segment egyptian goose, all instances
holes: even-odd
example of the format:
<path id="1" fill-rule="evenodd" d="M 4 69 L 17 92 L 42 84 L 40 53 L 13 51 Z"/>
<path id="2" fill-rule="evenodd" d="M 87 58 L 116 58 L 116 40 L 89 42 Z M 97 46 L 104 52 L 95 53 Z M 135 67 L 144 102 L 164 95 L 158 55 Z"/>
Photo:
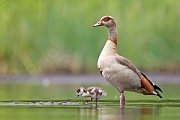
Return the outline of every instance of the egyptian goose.
<path id="1" fill-rule="evenodd" d="M 96 107 L 97 105 L 97 100 L 101 98 L 102 97 L 107 95 L 107 93 L 100 88 L 98 87 L 91 87 L 87 88 L 87 89 L 86 91 L 83 87 L 79 87 L 81 88 L 77 89 L 76 96 L 76 98 L 80 96 L 86 97 L 90 97 L 92 102 L 92 100 L 95 100 L 96 102 Z"/>
<path id="2" fill-rule="evenodd" d="M 97 64 L 98 69 L 99 67 L 100 72 L 106 80 L 116 88 L 120 93 L 120 105 L 125 105 L 125 100 L 124 91 L 130 91 L 144 94 L 145 95 L 156 95 L 162 98 L 158 91 L 162 92 L 162 90 L 151 81 L 141 72 L 127 59 L 122 56 L 118 55 L 117 50 L 117 42 L 118 40 L 116 26 L 116 22 L 114 18 L 110 16 L 103 16 L 98 23 L 94 24 L 94 26 L 92 27 L 104 26 L 108 28 L 108 39 L 103 49 L 100 54 Z"/>

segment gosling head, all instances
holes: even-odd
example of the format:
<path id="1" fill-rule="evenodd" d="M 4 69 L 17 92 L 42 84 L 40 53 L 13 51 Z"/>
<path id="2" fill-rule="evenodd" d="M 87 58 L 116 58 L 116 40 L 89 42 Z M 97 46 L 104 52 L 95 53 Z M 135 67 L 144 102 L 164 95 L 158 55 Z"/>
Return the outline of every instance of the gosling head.
<path id="1" fill-rule="evenodd" d="M 85 91 L 86 90 L 82 87 L 81 86 L 78 90 L 77 88 L 76 94 L 76 98 L 80 96 L 82 96 L 82 95 Z"/>

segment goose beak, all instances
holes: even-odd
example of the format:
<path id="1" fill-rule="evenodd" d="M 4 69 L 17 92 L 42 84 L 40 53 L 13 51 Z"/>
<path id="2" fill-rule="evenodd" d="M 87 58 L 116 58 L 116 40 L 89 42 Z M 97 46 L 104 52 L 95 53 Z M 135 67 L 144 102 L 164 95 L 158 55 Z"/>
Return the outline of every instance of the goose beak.
<path id="1" fill-rule="evenodd" d="M 78 96 L 80 95 L 76 95 L 76 98 L 80 97 Z"/>
<path id="2" fill-rule="evenodd" d="M 99 21 L 99 22 L 93 25 L 93 27 L 103 26 L 105 24 L 101 21 Z"/>

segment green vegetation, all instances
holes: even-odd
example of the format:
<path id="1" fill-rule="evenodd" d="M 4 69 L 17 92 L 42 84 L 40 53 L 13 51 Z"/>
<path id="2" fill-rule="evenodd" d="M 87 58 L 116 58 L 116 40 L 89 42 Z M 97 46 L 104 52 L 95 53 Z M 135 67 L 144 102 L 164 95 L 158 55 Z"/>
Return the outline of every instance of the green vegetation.
<path id="1" fill-rule="evenodd" d="M 114 0 L 110 1 L 98 0 L 91 0 L 87 1 L 77 0 L 76 1 L 60 0 L 0 0 L 0 74 L 24 74 L 55 73 L 59 72 L 72 73 L 79 73 L 83 72 L 92 73 L 97 73 L 96 63 L 101 50 L 103 47 L 107 38 L 107 30 L 104 28 L 92 28 L 93 24 L 97 22 L 103 15 L 111 15 L 116 19 L 119 36 L 118 48 L 120 54 L 131 60 L 138 68 L 151 71 L 156 70 L 175 71 L 180 70 L 180 54 L 179 56 L 180 36 L 180 0 L 160 0 L 156 1 L 146 0 Z"/>

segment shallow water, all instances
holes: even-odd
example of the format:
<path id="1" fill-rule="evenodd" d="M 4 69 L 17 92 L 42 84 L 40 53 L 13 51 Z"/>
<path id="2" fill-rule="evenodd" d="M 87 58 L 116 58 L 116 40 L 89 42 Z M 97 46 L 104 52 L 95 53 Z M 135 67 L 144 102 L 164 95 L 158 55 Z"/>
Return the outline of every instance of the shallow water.
<path id="1" fill-rule="evenodd" d="M 120 107 L 119 105 L 119 101 L 100 101 L 98 102 L 98 106 L 96 107 L 93 102 L 92 102 L 87 105 L 83 105 L 82 102 L 78 102 L 68 101 L 70 103 L 66 104 L 58 104 L 54 105 L 50 104 L 44 104 L 49 102 L 46 101 L 45 100 L 43 104 L 38 104 L 39 102 L 37 101 L 33 103 L 29 101 L 19 102 L 12 102 L 8 101 L 0 103 L 0 113 L 1 119 L 28 119 L 37 119 L 42 120 L 57 119 L 64 120 L 62 119 L 68 120 L 66 119 L 91 120 L 107 120 L 111 119 L 113 120 L 117 119 L 124 120 L 160 120 L 179 119 L 180 117 L 179 110 L 180 112 L 180 100 L 170 100 L 152 101 L 145 100 L 141 101 L 127 101 L 126 105 L 124 107 Z M 66 102 L 64 101 L 60 101 L 64 103 Z M 58 101 L 53 101 L 56 102 Z M 75 104 L 72 103 L 77 103 Z"/>
<path id="2" fill-rule="evenodd" d="M 0 87 L 0 119 L 19 120 L 23 119 L 30 120 L 34 119 L 43 120 L 50 120 L 48 119 L 57 120 L 55 119 L 62 120 L 72 119 L 83 120 L 114 120 L 118 119 L 123 120 L 162 120 L 179 119 L 180 117 L 179 110 L 180 112 L 180 103 L 179 84 L 172 84 L 158 83 L 159 87 L 161 87 L 163 91 L 162 95 L 164 99 L 161 99 L 156 96 L 145 96 L 137 93 L 125 92 L 126 100 L 126 104 L 123 108 L 119 106 L 119 95 L 118 91 L 108 84 L 100 83 L 94 83 L 92 84 L 88 83 L 78 84 L 74 82 L 70 83 L 63 83 L 59 82 L 52 83 L 46 79 L 41 82 L 16 82 L 12 81 L 6 82 L 1 82 Z M 76 99 L 75 94 L 76 90 L 81 86 L 85 87 L 93 86 L 97 86 L 103 88 L 107 92 L 107 96 L 98 101 L 98 106 L 96 107 L 94 102 L 87 103 L 82 101 L 89 99 L 80 97 Z"/>

